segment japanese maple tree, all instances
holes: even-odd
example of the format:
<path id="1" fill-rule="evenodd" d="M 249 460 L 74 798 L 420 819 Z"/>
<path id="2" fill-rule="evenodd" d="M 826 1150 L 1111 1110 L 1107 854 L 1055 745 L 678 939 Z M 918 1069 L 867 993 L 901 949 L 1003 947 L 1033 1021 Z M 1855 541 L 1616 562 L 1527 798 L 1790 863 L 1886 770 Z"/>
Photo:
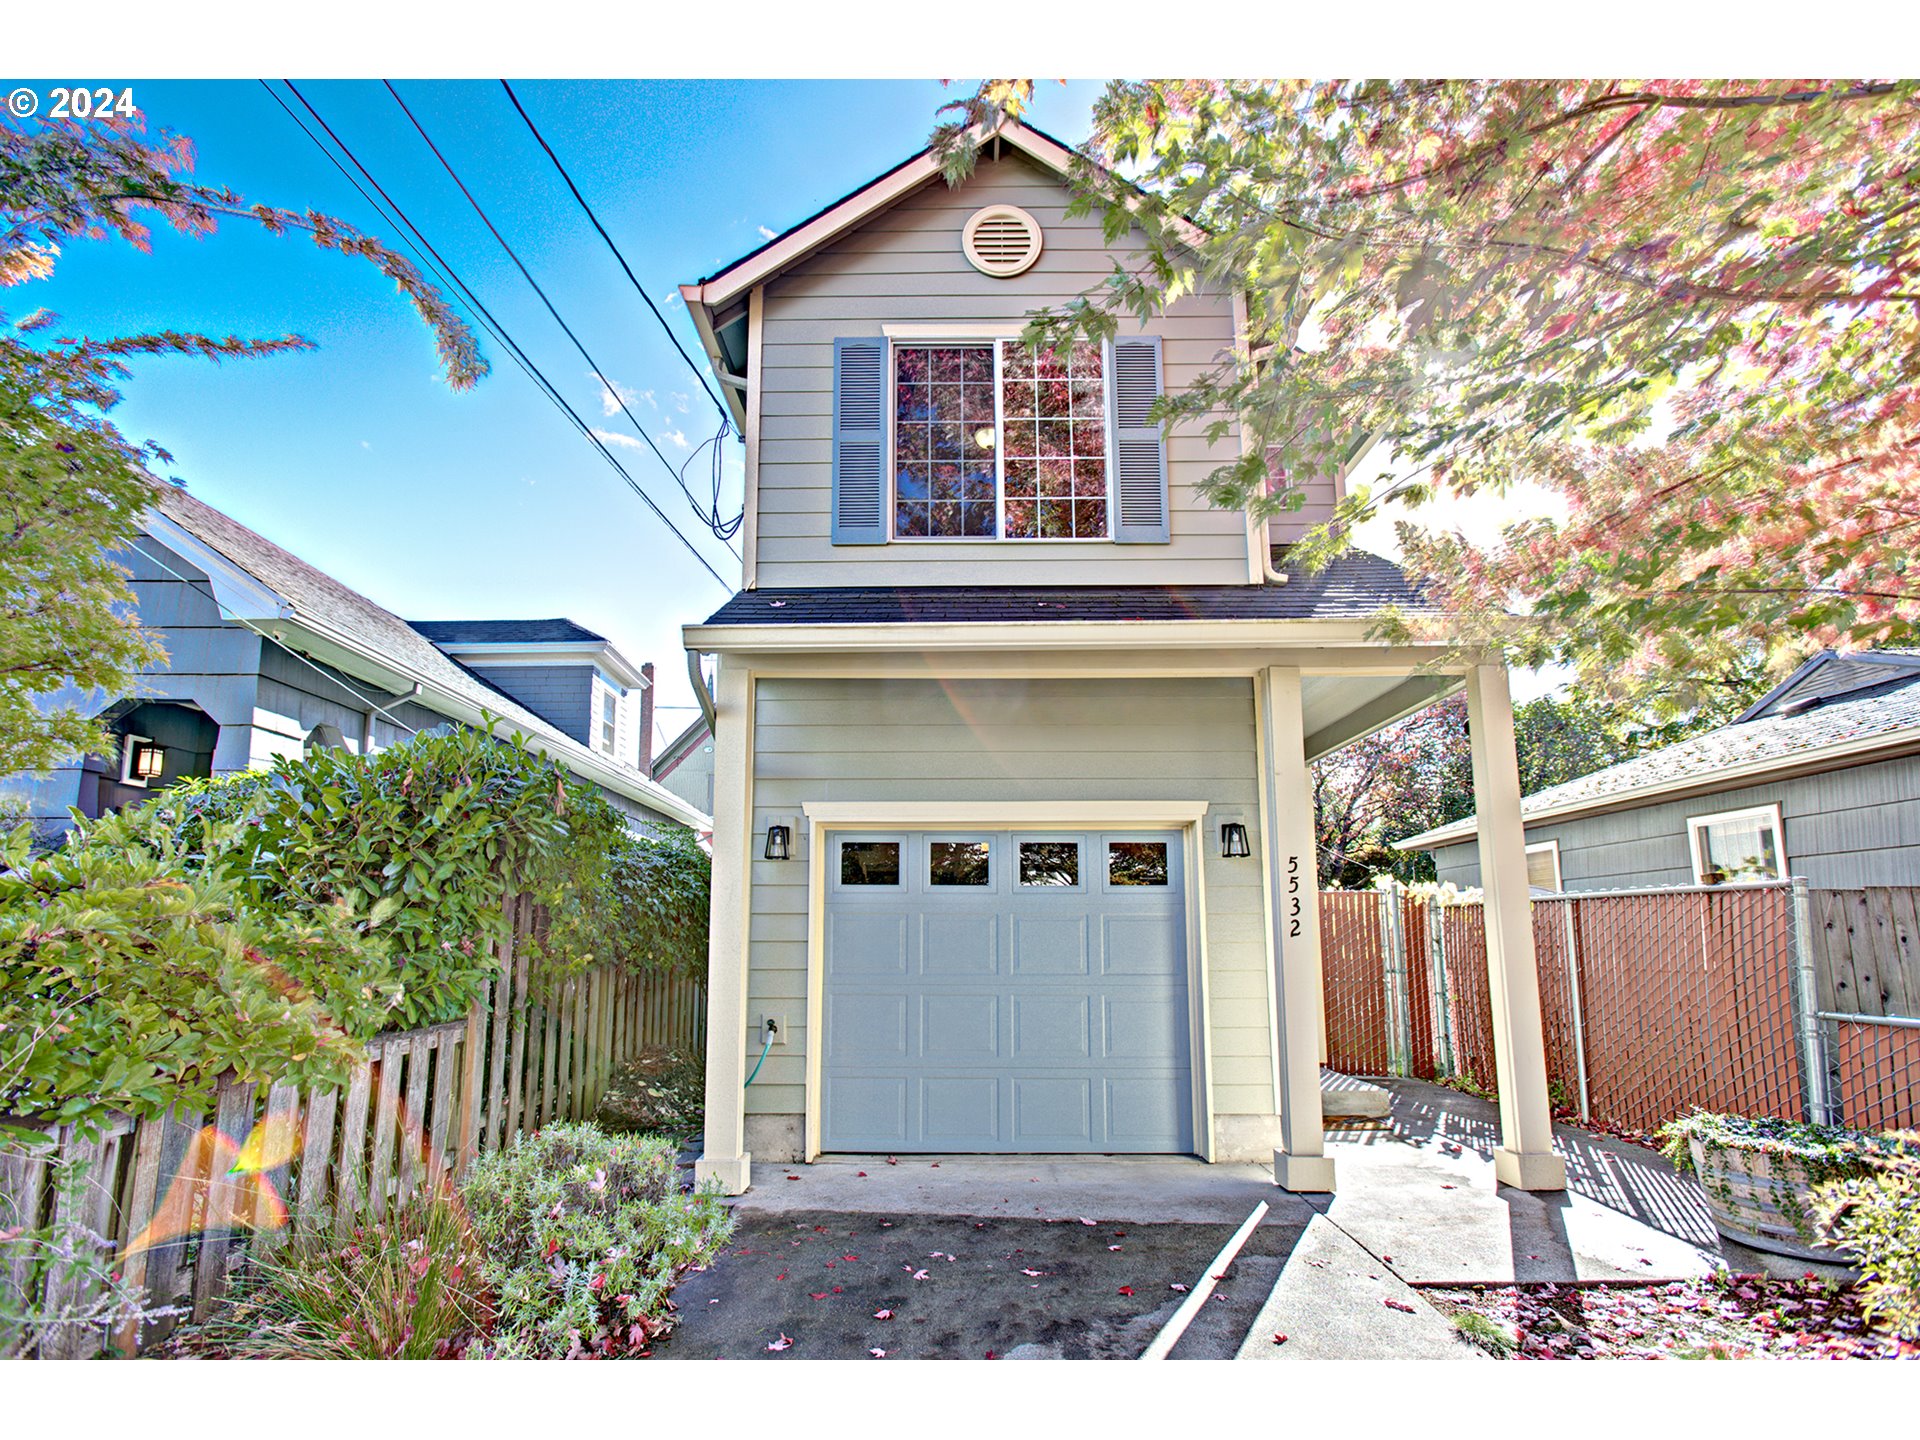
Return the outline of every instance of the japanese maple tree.
<path id="1" fill-rule="evenodd" d="M 134 357 L 177 353 L 212 360 L 259 357 L 312 347 L 297 334 L 253 339 L 176 330 L 103 337 L 63 335 L 56 317 L 37 307 L 11 319 L 0 310 L 0 775 L 47 767 L 100 742 L 90 703 L 47 704 L 45 695 L 66 685 L 103 695 L 124 688 L 128 673 L 161 656 L 159 644 L 136 622 L 125 573 L 109 553 L 132 542 L 155 483 L 144 462 L 167 457 L 156 444 L 133 444 L 107 419 Z M 151 220 L 187 235 L 210 235 L 224 218 L 252 222 L 273 233 L 302 233 L 324 249 L 368 261 L 389 277 L 433 332 L 445 381 L 456 390 L 471 387 L 488 369 L 467 326 L 408 260 L 331 216 L 248 202 L 230 190 L 192 180 L 193 150 L 187 138 L 167 133 L 149 142 L 139 121 L 99 119 L 0 128 L 0 285 L 21 288 L 51 275 L 63 245 L 76 240 L 117 240 L 148 250 Z"/>
<path id="2" fill-rule="evenodd" d="M 1111 84 L 1095 107 L 1089 164 L 1076 175 L 1077 208 L 1102 214 L 1111 236 L 1137 223 L 1146 251 L 1071 303 L 1034 317 L 1029 338 L 1052 344 L 1158 314 L 1202 279 L 1245 292 L 1251 365 L 1222 364 L 1163 402 L 1166 418 L 1220 434 L 1236 412 L 1256 443 L 1205 483 L 1213 502 L 1269 514 L 1298 504 L 1300 481 L 1342 474 L 1349 498 L 1300 553 L 1323 559 L 1359 521 L 1400 515 L 1403 558 L 1455 612 L 1449 632 L 1506 645 L 1519 660 L 1571 659 L 1595 693 L 1657 678 L 1674 705 L 1690 702 L 1689 679 L 1762 663 L 1777 669 L 1816 648 L 1914 643 L 1920 628 L 1920 473 L 1920 81 L 1768 81 L 1148 81 Z M 1523 481 L 1548 489 L 1559 513 L 1511 522 L 1496 543 L 1476 543 L 1408 511 L 1444 495 L 1507 490 Z M 1028 81 L 985 84 L 934 137 L 956 179 L 973 160 L 968 124 L 1020 111 L 1032 94 Z M 1515 628 L 1501 614 L 1518 611 L 1539 623 Z"/>

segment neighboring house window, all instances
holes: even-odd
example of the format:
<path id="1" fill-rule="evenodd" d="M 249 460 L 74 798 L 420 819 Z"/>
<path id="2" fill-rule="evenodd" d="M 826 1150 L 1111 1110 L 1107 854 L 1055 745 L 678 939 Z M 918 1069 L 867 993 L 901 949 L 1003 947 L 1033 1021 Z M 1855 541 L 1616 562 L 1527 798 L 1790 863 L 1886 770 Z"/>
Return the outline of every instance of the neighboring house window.
<path id="1" fill-rule="evenodd" d="M 618 694 L 610 688 L 602 688 L 601 697 L 597 748 L 612 757 L 617 751 Z"/>
<path id="2" fill-rule="evenodd" d="M 1562 889 L 1559 849 L 1557 839 L 1526 845 L 1527 874 L 1530 889 L 1543 889 L 1557 892 Z"/>
<path id="3" fill-rule="evenodd" d="M 1693 872 L 1696 883 L 1707 885 L 1756 883 L 1786 879 L 1787 867 L 1780 809 L 1778 804 L 1688 818 L 1688 825 Z"/>
<path id="4" fill-rule="evenodd" d="M 901 344 L 894 349 L 894 534 L 901 538 L 1105 539 L 1109 537 L 1107 400 L 1102 347 L 1077 343 L 1066 360 L 1033 352 L 1016 340 L 969 344 Z"/>

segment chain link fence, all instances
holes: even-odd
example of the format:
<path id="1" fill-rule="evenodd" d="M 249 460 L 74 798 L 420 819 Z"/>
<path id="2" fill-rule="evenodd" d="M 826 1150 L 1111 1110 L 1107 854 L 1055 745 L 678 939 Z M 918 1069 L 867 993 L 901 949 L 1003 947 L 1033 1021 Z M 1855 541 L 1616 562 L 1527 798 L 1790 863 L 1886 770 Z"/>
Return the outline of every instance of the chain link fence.
<path id="1" fill-rule="evenodd" d="M 1645 1133 L 1695 1108 L 1883 1129 L 1920 1127 L 1920 1018 L 1835 1009 L 1837 996 L 1901 1005 L 1915 991 L 1910 972 L 1920 940 L 1912 892 L 1809 892 L 1801 881 L 1776 884 L 1579 893 L 1533 900 L 1532 922 L 1550 1091 L 1560 1112 L 1606 1126 Z M 1396 890 L 1322 894 L 1329 1065 L 1347 1073 L 1457 1079 L 1490 1094 L 1497 1086 L 1483 906 L 1477 902 L 1445 903 Z M 1848 926 L 1853 911 L 1891 921 Z"/>

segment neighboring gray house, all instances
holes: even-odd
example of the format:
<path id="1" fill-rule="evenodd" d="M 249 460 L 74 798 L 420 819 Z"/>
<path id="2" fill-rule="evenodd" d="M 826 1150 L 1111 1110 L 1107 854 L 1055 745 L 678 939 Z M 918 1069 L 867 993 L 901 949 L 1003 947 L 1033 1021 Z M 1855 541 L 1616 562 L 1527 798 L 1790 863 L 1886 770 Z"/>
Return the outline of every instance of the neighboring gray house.
<path id="1" fill-rule="evenodd" d="M 277 756 L 331 747 L 362 753 L 391 746 L 412 733 L 451 723 L 478 726 L 490 715 L 500 735 L 518 734 L 601 792 L 641 830 L 665 824 L 710 830 L 708 814 L 650 780 L 639 748 L 651 727 L 650 666 L 635 670 L 606 640 L 566 620 L 408 623 L 181 489 L 162 485 L 132 549 L 115 557 L 129 569 L 139 616 L 164 642 L 168 660 L 140 675 L 128 696 L 59 694 L 107 718 L 113 748 L 42 774 L 7 776 L 0 787 L 48 832 L 66 827 L 70 808 L 90 817 L 140 801 L 179 780 L 264 768 Z"/>
<path id="2" fill-rule="evenodd" d="M 1817 889 L 1920 884 L 1920 651 L 1880 651 L 1814 657 L 1732 722 L 1713 731 L 1524 798 L 1529 873 L 1536 888 L 1598 890 L 1802 877 Z M 1480 884 L 1472 817 L 1394 842 L 1401 848 L 1432 851 L 1440 880 L 1465 887 Z"/>
<path id="3" fill-rule="evenodd" d="M 1313 577 L 1286 568 L 1285 549 L 1336 502 L 1337 480 L 1316 479 L 1297 510 L 1263 522 L 1207 502 L 1202 482 L 1245 443 L 1231 416 L 1167 433 L 1153 418 L 1161 391 L 1246 356 L 1246 297 L 1200 272 L 1166 313 L 1060 356 L 1036 356 L 1019 338 L 1034 309 L 1063 304 L 1142 260 L 1142 240 L 1071 209 L 1072 151 L 1034 128 L 1013 121 L 983 135 L 980 165 L 956 188 L 924 151 L 682 292 L 745 444 L 742 591 L 683 636 L 689 652 L 713 655 L 713 886 L 704 1150 L 696 1173 L 736 1192 L 751 1185 L 754 1161 L 805 1162 L 825 1152 L 1165 1153 L 1273 1161 L 1278 1182 L 1296 1191 L 1332 1188 L 1321 1101 L 1321 983 L 1310 762 L 1446 694 L 1466 689 L 1500 903 L 1489 906 L 1490 964 L 1516 978 L 1533 967 L 1507 673 L 1495 655 L 1381 641 L 1373 619 L 1384 606 L 1433 613 L 1393 564 L 1353 553 Z M 1527 1189 L 1565 1188 L 1552 1138 L 1537 996 L 1516 982 L 1495 1019 L 1504 1123 L 1496 1173 Z"/>
<path id="4" fill-rule="evenodd" d="M 652 778 L 697 808 L 710 813 L 714 795 L 714 744 L 711 728 L 703 715 L 665 745 L 651 763 Z"/>

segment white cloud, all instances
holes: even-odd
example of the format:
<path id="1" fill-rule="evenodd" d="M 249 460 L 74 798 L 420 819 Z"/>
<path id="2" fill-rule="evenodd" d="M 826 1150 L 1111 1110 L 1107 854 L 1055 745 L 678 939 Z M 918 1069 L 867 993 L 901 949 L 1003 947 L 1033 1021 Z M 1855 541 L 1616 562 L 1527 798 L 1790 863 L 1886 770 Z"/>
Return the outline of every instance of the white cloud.
<path id="1" fill-rule="evenodd" d="M 661 438 L 680 449 L 689 449 L 689 442 L 684 434 L 676 429 L 670 429 L 662 433 Z"/>
<path id="2" fill-rule="evenodd" d="M 604 443 L 634 450 L 642 449 L 644 442 L 638 438 L 624 433 L 596 429 L 592 429 L 590 433 Z"/>
<path id="3" fill-rule="evenodd" d="M 600 399 L 604 416 L 620 414 L 623 404 L 630 407 L 636 399 L 643 399 L 654 405 L 653 392 L 635 390 L 590 370 L 587 376 L 601 385 Z"/>
<path id="4" fill-rule="evenodd" d="M 689 408 L 689 395 L 679 392 L 670 392 L 670 397 L 676 409 L 682 413 L 687 413 Z"/>
<path id="5" fill-rule="evenodd" d="M 370 442 L 364 439 L 359 441 L 361 449 L 369 450 L 372 448 Z"/>
<path id="6" fill-rule="evenodd" d="M 776 236 L 777 232 L 763 224 L 756 227 L 759 234 L 763 240 L 773 240 Z"/>

